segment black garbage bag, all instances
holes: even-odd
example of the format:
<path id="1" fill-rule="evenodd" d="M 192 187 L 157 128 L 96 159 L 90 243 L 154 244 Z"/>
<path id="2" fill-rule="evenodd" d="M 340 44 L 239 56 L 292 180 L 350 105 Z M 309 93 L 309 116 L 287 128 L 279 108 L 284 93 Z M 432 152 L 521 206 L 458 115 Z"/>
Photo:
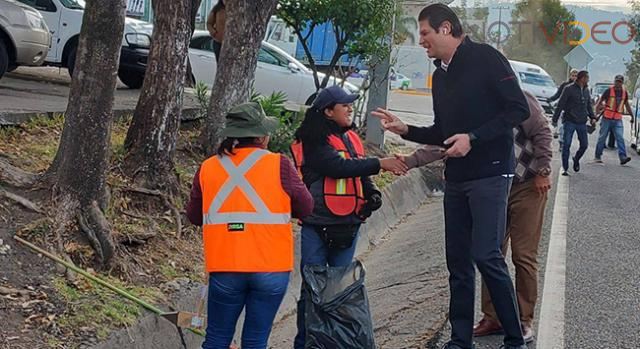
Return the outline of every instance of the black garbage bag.
<path id="1" fill-rule="evenodd" d="M 355 261 L 348 266 L 342 267 L 330 267 L 315 265 L 305 265 L 303 275 L 306 285 L 305 318 L 306 332 L 305 349 L 375 349 L 373 325 L 369 309 L 368 296 L 364 285 L 365 271 L 364 267 L 360 261 Z"/>

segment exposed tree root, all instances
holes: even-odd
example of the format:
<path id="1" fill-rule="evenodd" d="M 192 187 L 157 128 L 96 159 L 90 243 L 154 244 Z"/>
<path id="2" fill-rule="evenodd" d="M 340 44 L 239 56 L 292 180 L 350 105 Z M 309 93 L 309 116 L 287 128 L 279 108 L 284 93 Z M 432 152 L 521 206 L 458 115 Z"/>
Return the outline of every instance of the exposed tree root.
<path id="1" fill-rule="evenodd" d="M 8 191 L 0 186 L 0 196 L 2 196 L 17 203 L 25 208 L 38 213 L 43 214 L 45 213 L 39 206 L 28 199 L 14 193 Z"/>
<path id="2" fill-rule="evenodd" d="M 180 211 L 177 208 L 171 201 L 169 196 L 165 194 L 160 191 L 141 187 L 125 187 L 124 190 L 131 192 L 160 197 L 163 201 L 164 205 L 172 212 L 176 225 L 176 236 L 181 239 L 182 236 L 182 220 Z"/>
<path id="3" fill-rule="evenodd" d="M 0 183 L 5 183 L 15 187 L 19 187 L 22 188 L 31 186 L 37 179 L 37 175 L 24 171 L 12 165 L 0 156 Z"/>

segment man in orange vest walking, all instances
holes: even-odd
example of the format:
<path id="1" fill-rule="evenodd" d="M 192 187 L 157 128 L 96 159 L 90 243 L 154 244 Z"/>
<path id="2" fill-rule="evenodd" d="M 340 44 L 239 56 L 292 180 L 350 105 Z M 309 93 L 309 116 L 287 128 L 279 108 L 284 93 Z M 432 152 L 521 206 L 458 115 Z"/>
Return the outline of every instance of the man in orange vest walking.
<path id="1" fill-rule="evenodd" d="M 604 109 L 603 118 L 601 124 L 600 132 L 595 153 L 595 163 L 603 163 L 602 158 L 606 138 L 611 129 L 614 131 L 617 145 L 620 164 L 624 165 L 632 159 L 627 156 L 624 140 L 622 115 L 626 106 L 628 114 L 631 114 L 631 107 L 628 100 L 628 94 L 623 85 L 625 78 L 621 75 L 617 75 L 614 80 L 614 86 L 605 91 L 596 104 L 596 108 L 600 110 Z"/>

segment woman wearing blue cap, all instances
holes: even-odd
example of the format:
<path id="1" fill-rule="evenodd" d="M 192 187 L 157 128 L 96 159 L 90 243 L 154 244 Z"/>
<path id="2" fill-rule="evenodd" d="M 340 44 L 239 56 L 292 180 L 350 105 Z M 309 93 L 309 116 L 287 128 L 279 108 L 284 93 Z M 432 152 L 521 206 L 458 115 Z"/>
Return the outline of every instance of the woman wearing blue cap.
<path id="1" fill-rule="evenodd" d="M 301 270 L 307 265 L 347 266 L 352 262 L 360 224 L 382 205 L 381 194 L 369 177 L 383 170 L 404 174 L 408 168 L 403 162 L 393 157 L 381 159 L 365 157 L 364 147 L 360 138 L 353 130 L 353 123 L 351 117 L 353 111 L 352 104 L 360 95 L 349 94 L 340 86 L 332 86 L 321 91 L 306 113 L 304 121 L 296 133 L 296 140 L 291 148 L 297 167 L 314 200 L 314 209 L 312 214 L 302 219 L 301 244 Z M 294 349 L 303 349 L 305 342 L 305 320 L 304 307 L 306 295 L 305 286 L 303 282 L 297 315 L 298 332 L 294 344 Z"/>

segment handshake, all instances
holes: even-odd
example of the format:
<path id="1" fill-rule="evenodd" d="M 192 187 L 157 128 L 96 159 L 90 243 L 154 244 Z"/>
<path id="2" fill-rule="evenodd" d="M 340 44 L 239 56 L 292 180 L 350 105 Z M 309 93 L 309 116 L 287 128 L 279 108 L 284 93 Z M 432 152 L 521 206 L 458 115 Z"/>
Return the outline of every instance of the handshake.
<path id="1" fill-rule="evenodd" d="M 404 175 L 410 169 L 428 164 L 445 158 L 446 149 L 438 146 L 425 146 L 418 149 L 409 155 L 403 155 L 397 154 L 391 157 L 380 159 L 380 163 L 381 169 L 391 172 L 397 175 Z"/>
<path id="2" fill-rule="evenodd" d="M 405 161 L 405 156 L 401 155 L 396 155 L 393 157 L 382 158 L 378 161 L 380 161 L 380 168 L 385 171 L 391 172 L 396 175 L 403 175 L 407 173 L 410 168 Z"/>

